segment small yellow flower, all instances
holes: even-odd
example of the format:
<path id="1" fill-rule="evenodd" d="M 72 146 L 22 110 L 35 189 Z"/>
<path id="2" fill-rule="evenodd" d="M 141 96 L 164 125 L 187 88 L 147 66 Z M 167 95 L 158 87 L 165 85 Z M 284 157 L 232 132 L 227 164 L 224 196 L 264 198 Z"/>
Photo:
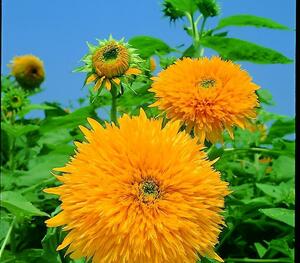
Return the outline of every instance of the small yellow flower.
<path id="1" fill-rule="evenodd" d="M 31 55 L 23 55 L 25 56 L 20 56 L 14 57 L 14 58 L 9 66 L 10 68 L 11 66 L 11 71 L 12 75 L 16 78 L 17 82 L 21 85 L 21 87 L 27 90 L 31 90 L 40 86 L 40 84 L 44 81 L 45 77 L 45 73 L 43 63 L 38 57 Z"/>
<path id="2" fill-rule="evenodd" d="M 114 85 L 119 86 L 122 79 L 126 79 L 130 75 L 137 75 L 141 73 L 141 71 L 138 67 L 138 65 L 141 61 L 140 57 L 135 53 L 135 49 L 131 48 L 127 42 L 126 44 L 123 40 L 117 41 L 110 37 L 109 40 L 99 41 L 99 45 L 95 46 L 88 43 L 89 49 L 89 53 L 82 60 L 85 64 L 84 66 L 77 69 L 76 71 L 81 72 L 87 72 L 88 74 L 85 83 L 86 84 L 93 82 L 95 83 L 94 90 L 95 91 L 101 90 L 104 85 L 107 90 L 111 90 L 111 86 Z"/>
<path id="3" fill-rule="evenodd" d="M 157 100 L 152 106 L 158 106 L 161 110 L 166 111 L 167 117 L 175 120 L 179 120 L 186 125 L 186 129 L 189 133 L 193 128 L 194 133 L 199 139 L 203 143 L 205 139 L 214 143 L 218 141 L 223 142 L 222 133 L 225 128 L 233 139 L 233 134 L 232 127 L 236 125 L 244 129 L 249 119 L 256 117 L 256 108 L 258 105 L 257 96 L 255 92 L 259 87 L 253 83 L 248 73 L 232 62 L 222 60 L 218 57 L 214 57 L 210 59 L 206 58 L 195 59 L 187 58 L 183 58 L 159 73 L 157 77 L 153 77 L 154 82 L 150 91 L 154 92 Z"/>
<path id="4" fill-rule="evenodd" d="M 56 177 L 63 184 L 58 187 L 44 190 L 48 193 L 60 195 L 62 212 L 46 221 L 48 227 L 62 226 L 68 233 L 58 250 L 68 247 L 67 251 L 73 259 L 84 257 L 96 263 L 171 263 L 195 263 L 199 255 L 211 257 L 217 260 L 223 261 L 214 251 L 214 246 L 217 242 L 223 220 L 222 212 L 224 205 L 224 198 L 229 192 L 226 182 L 221 181 L 220 173 L 211 168 L 214 162 L 209 160 L 196 141 L 184 132 L 179 132 L 180 122 L 170 122 L 162 129 L 162 120 L 147 119 L 146 114 L 141 110 L 140 115 L 132 118 L 125 114 L 119 120 L 119 127 L 107 123 L 105 129 L 93 119 L 88 119 L 92 129 L 80 127 L 88 142 L 76 143 L 77 149 L 76 154 L 66 166 L 54 169 L 64 174 Z"/>

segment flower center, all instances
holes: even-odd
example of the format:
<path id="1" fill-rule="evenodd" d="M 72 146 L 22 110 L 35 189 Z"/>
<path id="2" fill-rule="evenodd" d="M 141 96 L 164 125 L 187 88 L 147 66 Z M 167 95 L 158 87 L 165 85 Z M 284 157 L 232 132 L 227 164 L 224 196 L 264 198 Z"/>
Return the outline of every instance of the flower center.
<path id="1" fill-rule="evenodd" d="M 111 47 L 109 47 L 109 49 L 105 51 L 104 50 L 103 56 L 104 60 L 112 60 L 117 58 L 118 54 L 118 48 L 113 46 Z"/>
<path id="2" fill-rule="evenodd" d="M 211 78 L 206 78 L 208 79 L 203 79 L 199 82 L 199 86 L 205 88 L 211 88 L 215 86 L 216 82 L 216 80 Z"/>
<path id="3" fill-rule="evenodd" d="M 18 103 L 19 102 L 19 98 L 15 96 L 12 98 L 12 102 L 14 103 Z"/>
<path id="4" fill-rule="evenodd" d="M 130 55 L 126 47 L 121 45 L 114 42 L 109 42 L 104 46 L 97 50 L 93 55 L 92 60 L 93 66 L 95 70 L 97 75 L 101 77 L 104 76 L 110 79 L 117 76 L 121 76 L 128 70 L 130 61 Z"/>
<path id="5" fill-rule="evenodd" d="M 160 190 L 158 184 L 154 181 L 151 179 L 149 179 L 144 181 L 139 184 L 139 193 L 141 201 L 145 203 L 149 203 L 154 201 L 154 200 L 159 198 L 160 194 Z"/>

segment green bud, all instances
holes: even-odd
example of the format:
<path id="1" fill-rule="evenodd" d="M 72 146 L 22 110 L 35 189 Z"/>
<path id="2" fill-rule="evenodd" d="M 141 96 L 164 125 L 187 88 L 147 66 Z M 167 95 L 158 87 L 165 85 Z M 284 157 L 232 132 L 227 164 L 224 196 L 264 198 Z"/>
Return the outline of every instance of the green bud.
<path id="1" fill-rule="evenodd" d="M 214 0 L 198 0 L 198 4 L 197 5 L 200 11 L 204 17 L 213 17 L 219 15 L 220 9 L 220 8 L 216 1 Z"/>

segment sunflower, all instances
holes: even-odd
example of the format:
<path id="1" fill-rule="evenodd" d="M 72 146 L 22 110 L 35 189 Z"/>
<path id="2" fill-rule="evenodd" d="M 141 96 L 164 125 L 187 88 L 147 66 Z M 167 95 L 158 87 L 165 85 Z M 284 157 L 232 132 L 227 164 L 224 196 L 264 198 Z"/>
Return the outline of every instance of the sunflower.
<path id="1" fill-rule="evenodd" d="M 21 87 L 27 90 L 31 90 L 36 88 L 40 86 L 40 84 L 44 81 L 45 77 L 45 72 L 44 70 L 43 63 L 38 57 L 31 55 L 23 55 L 25 56 L 20 56 L 14 57 L 10 65 L 12 74 L 16 79 L 17 81 L 21 86 Z"/>
<path id="2" fill-rule="evenodd" d="M 246 71 L 240 69 L 240 66 L 228 61 L 221 60 L 219 57 L 212 57 L 211 59 L 205 58 L 196 59 L 186 58 L 179 60 L 165 70 L 159 73 L 157 77 L 152 78 L 154 81 L 150 91 L 154 92 L 157 100 L 152 106 L 157 106 L 162 110 L 166 111 L 168 118 L 179 120 L 185 124 L 188 133 L 193 129 L 194 133 L 199 139 L 203 143 L 205 139 L 213 143 L 218 141 L 222 142 L 222 133 L 225 128 L 233 139 L 232 127 L 236 125 L 243 128 L 250 119 L 256 117 L 256 112 L 255 108 L 259 105 L 255 91 L 260 88 L 251 82 L 251 78 Z"/>
<path id="3" fill-rule="evenodd" d="M 29 103 L 29 101 L 26 94 L 23 89 L 15 87 L 11 89 L 10 89 L 4 94 L 3 95 L 2 99 L 3 109 L 5 109 L 7 111 L 17 111 L 27 104 Z"/>
<path id="4" fill-rule="evenodd" d="M 54 217 L 46 221 L 48 227 L 64 226 L 62 230 L 69 231 L 58 250 L 68 247 L 67 252 L 73 258 L 93 258 L 93 263 L 114 263 L 118 262 L 129 263 L 169 263 L 195 262 L 199 254 L 222 261 L 222 259 L 213 251 L 224 220 L 220 213 L 224 205 L 224 197 L 229 193 L 226 182 L 221 181 L 219 173 L 212 168 L 213 162 L 208 160 L 197 141 L 183 132 L 178 133 L 180 122 L 170 122 L 162 129 L 162 120 L 147 119 L 146 114 L 141 110 L 140 115 L 132 118 L 125 114 L 119 120 L 119 127 L 113 124 L 106 124 L 106 129 L 93 119 L 87 119 L 93 130 L 81 127 L 87 142 L 77 143 L 77 153 L 65 167 L 53 169 L 64 174 L 56 177 L 63 184 L 55 188 L 48 188 L 45 192 L 60 195 L 62 211 Z"/>
<path id="5" fill-rule="evenodd" d="M 126 78 L 126 76 L 133 75 L 137 75 L 141 73 L 141 69 L 138 69 L 138 64 L 142 61 L 139 57 L 135 52 L 136 50 L 130 47 L 128 43 L 124 42 L 124 40 L 117 41 L 111 37 L 107 40 L 102 41 L 98 40 L 98 46 L 95 46 L 89 43 L 88 42 L 89 52 L 82 60 L 85 64 L 85 65 L 74 70 L 80 72 L 86 72 L 88 73 L 87 77 L 85 81 L 85 85 L 93 82 L 95 83 L 94 90 L 95 91 L 101 90 L 104 85 L 110 92 L 112 84 L 119 86 L 122 78 Z"/>

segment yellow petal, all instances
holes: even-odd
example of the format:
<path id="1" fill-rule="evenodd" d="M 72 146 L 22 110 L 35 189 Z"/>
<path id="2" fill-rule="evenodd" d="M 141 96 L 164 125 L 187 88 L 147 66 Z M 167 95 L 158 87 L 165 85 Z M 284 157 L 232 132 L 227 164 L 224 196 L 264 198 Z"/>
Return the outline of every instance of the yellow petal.
<path id="1" fill-rule="evenodd" d="M 86 80 L 85 84 L 88 84 L 96 80 L 98 76 L 99 75 L 93 74 L 89 76 Z"/>
<path id="2" fill-rule="evenodd" d="M 94 87 L 94 91 L 98 91 L 101 86 L 102 83 L 104 78 L 106 77 L 104 75 L 103 77 L 99 79 L 96 83 Z"/>
<path id="3" fill-rule="evenodd" d="M 105 86 L 108 91 L 112 90 L 111 89 L 111 83 L 109 79 L 106 79 L 105 82 Z"/>
<path id="4" fill-rule="evenodd" d="M 121 82 L 119 78 L 114 78 L 112 79 L 118 86 L 120 83 Z"/>
<path id="5" fill-rule="evenodd" d="M 141 73 L 141 70 L 140 70 L 136 68 L 129 68 L 125 73 L 125 75 L 137 75 Z"/>
<path id="6" fill-rule="evenodd" d="M 52 218 L 45 221 L 45 223 L 46 223 L 48 227 L 55 227 L 60 226 L 66 224 L 65 219 L 64 212 L 63 214 L 62 212 L 58 214 Z"/>

